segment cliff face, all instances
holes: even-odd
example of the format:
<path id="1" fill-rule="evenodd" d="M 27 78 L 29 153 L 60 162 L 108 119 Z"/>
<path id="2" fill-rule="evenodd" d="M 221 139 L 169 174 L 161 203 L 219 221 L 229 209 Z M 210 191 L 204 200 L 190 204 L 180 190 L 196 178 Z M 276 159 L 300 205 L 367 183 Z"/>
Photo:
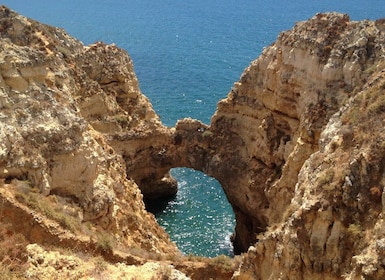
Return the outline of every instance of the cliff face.
<path id="1" fill-rule="evenodd" d="M 161 159 L 164 147 L 173 142 L 173 129 L 164 128 L 149 101 L 140 91 L 131 60 L 127 53 L 113 45 L 106 45 L 100 42 L 87 46 L 66 34 L 64 30 L 45 25 L 19 15 L 4 6 L 0 6 L 0 201 L 0 275 L 10 279 L 18 278 L 49 279 L 53 278 L 84 279 L 94 278 L 131 279 L 191 279 L 180 271 L 184 271 L 194 279 L 215 278 L 230 278 L 234 271 L 231 260 L 200 259 L 190 261 L 182 255 L 167 234 L 144 208 L 143 195 L 149 198 L 176 194 L 176 183 L 168 174 L 169 169 L 152 163 L 152 157 Z"/>
<path id="2" fill-rule="evenodd" d="M 226 99 L 219 102 L 217 110 L 209 127 L 196 120 L 187 119 L 179 121 L 175 127 L 173 143 L 165 149 L 160 160 L 154 157 L 152 163 L 170 167 L 181 166 L 192 167 L 218 179 L 224 189 L 236 215 L 236 232 L 234 243 L 236 251 L 242 252 L 258 240 L 257 234 L 264 232 L 271 226 L 287 221 L 293 208 L 293 203 L 301 177 L 304 164 L 325 145 L 325 139 L 321 138 L 328 130 L 328 123 L 354 147 L 355 136 L 351 129 L 357 125 L 348 123 L 337 127 L 334 115 L 345 108 L 355 106 L 351 101 L 362 91 L 367 90 L 370 81 L 379 79 L 372 78 L 381 71 L 384 51 L 383 25 L 381 21 L 351 22 L 348 16 L 334 13 L 319 14 L 307 21 L 298 23 L 293 29 L 282 33 L 273 45 L 266 48 L 258 59 L 251 63 L 236 83 Z M 309 184 L 305 186 L 310 189 L 314 186 Z M 382 185 L 378 188 L 382 193 Z M 381 177 L 380 173 L 375 176 Z"/>
<path id="3" fill-rule="evenodd" d="M 383 134 L 385 45 L 383 21 L 352 22 L 347 15 L 331 13 L 317 15 L 305 22 L 297 23 L 293 29 L 282 33 L 274 44 L 264 50 L 261 56 L 247 68 L 226 99 L 221 101 L 209 127 L 196 120 L 187 119 L 179 121 L 175 127 L 173 143 L 163 152 L 161 165 L 192 167 L 218 179 L 223 187 L 236 215 L 235 249 L 239 252 L 248 251 L 235 279 L 280 279 L 284 276 L 288 279 L 339 279 L 343 276 L 348 279 L 364 276 L 380 280 L 383 276 L 382 260 L 384 250 L 382 244 L 382 197 L 384 182 L 384 138 Z"/>
<path id="4" fill-rule="evenodd" d="M 142 199 L 142 195 L 135 182 L 126 176 L 126 167 L 123 156 L 111 144 L 108 140 L 116 135 L 136 134 L 141 135 L 154 133 L 162 127 L 147 98 L 140 92 L 131 60 L 126 52 L 114 46 L 99 43 L 86 47 L 80 42 L 70 37 L 62 30 L 44 25 L 16 14 L 5 7 L 0 7 L 0 30 L 1 34 L 0 47 L 0 117 L 0 176 L 3 180 L 1 192 L 8 202 L 14 201 L 8 193 L 12 186 L 24 186 L 17 189 L 28 196 L 36 190 L 45 195 L 59 200 L 63 199 L 72 205 L 73 215 L 79 218 L 82 223 L 88 223 L 97 230 L 106 230 L 114 235 L 116 242 L 159 253 L 176 252 L 176 247 L 169 240 L 167 235 L 157 224 L 154 218 L 145 211 Z M 23 231 L 31 241 L 43 239 L 30 233 L 29 225 L 16 224 L 18 230 Z M 16 211 L 10 211 L 2 217 L 3 222 L 11 222 L 19 218 L 11 215 Z M 44 236 L 44 225 L 42 225 L 39 235 Z M 28 201 L 29 197 L 18 200 Z"/>
<path id="5" fill-rule="evenodd" d="M 260 57 L 247 68 L 226 99 L 220 102 L 210 129 L 217 136 L 216 141 L 222 142 L 215 158 L 226 158 L 229 150 L 234 161 L 225 160 L 225 165 L 214 166 L 213 174 L 220 173 L 214 177 L 226 176 L 221 182 L 236 209 L 237 214 L 247 221 L 237 233 L 244 234 L 249 231 L 249 236 L 241 236 L 241 247 L 245 249 L 255 237 L 252 233 L 259 232 L 274 224 L 281 222 L 284 217 L 284 213 L 294 197 L 300 171 L 305 161 L 320 148 L 319 143 L 321 134 L 332 115 L 338 111 L 353 96 L 366 87 L 366 82 L 369 77 L 369 68 L 373 71 L 382 59 L 384 43 L 380 24 L 371 22 L 350 22 L 348 16 L 337 14 L 319 14 L 307 21 L 299 23 L 291 30 L 280 34 L 276 42 L 264 50 Z"/>
<path id="6" fill-rule="evenodd" d="M 383 21 L 351 22 L 345 14 L 319 14 L 307 21 L 298 23 L 292 30 L 281 33 L 276 42 L 264 50 L 261 56 L 248 67 L 227 98 L 219 103 L 218 110 L 212 121 L 211 130 L 224 138 L 223 149 L 219 156 L 224 157 L 230 146 L 237 147 L 234 152 L 238 160 L 231 162 L 231 180 L 221 180 L 232 203 L 249 224 L 237 225 L 242 243 L 254 237 L 245 233 L 265 231 L 256 237 L 256 244 L 250 248 L 236 279 L 244 279 L 245 275 L 258 279 L 356 279 L 382 279 L 384 275 L 383 261 L 384 247 L 383 219 L 384 155 L 384 66 L 385 26 Z M 238 145 L 224 145 L 232 141 L 236 139 Z"/>

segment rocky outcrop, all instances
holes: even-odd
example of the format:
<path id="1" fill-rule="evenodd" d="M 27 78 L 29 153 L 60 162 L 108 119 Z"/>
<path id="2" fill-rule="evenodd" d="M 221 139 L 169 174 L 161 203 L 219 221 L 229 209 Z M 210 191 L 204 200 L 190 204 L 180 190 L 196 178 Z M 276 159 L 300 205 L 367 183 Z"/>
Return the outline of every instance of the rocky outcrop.
<path id="1" fill-rule="evenodd" d="M 237 155 L 245 155 L 235 162 L 235 170 L 248 169 L 227 192 L 241 211 L 241 216 L 249 217 L 250 225 L 237 226 L 241 232 L 251 230 L 257 234 L 261 227 L 265 231 L 256 237 L 257 243 L 250 248 L 242 266 L 235 279 L 244 279 L 247 275 L 255 279 L 313 279 L 356 279 L 361 278 L 380 279 L 384 278 L 383 259 L 383 239 L 382 196 L 384 184 L 384 151 L 383 138 L 384 100 L 383 95 L 385 56 L 384 21 L 351 22 L 346 15 L 331 13 L 318 15 L 305 22 L 300 22 L 291 30 L 280 34 L 276 43 L 265 49 L 261 56 L 247 69 L 226 100 L 220 103 L 212 124 L 212 132 L 229 131 L 239 142 Z M 248 240 L 241 236 L 241 242 Z"/>
<path id="2" fill-rule="evenodd" d="M 363 88 L 368 76 L 367 69 L 375 67 L 382 58 L 384 44 L 380 30 L 374 22 L 350 22 L 348 15 L 332 14 L 319 14 L 307 21 L 298 23 L 292 30 L 281 33 L 276 42 L 264 50 L 260 57 L 247 68 L 226 99 L 220 102 L 210 129 L 222 144 L 217 156 L 224 159 L 230 147 L 237 147 L 232 149 L 234 161 L 224 160 L 227 164 L 215 168 L 212 172 L 220 180 L 234 208 L 238 219 L 246 222 L 238 226 L 237 234 L 242 234 L 239 241 L 241 248 L 246 249 L 256 236 L 250 232 L 257 233 L 263 231 L 269 226 L 281 222 L 286 208 L 290 205 L 294 195 L 299 173 L 305 161 L 314 153 L 319 150 L 320 135 L 331 117 L 335 113 L 353 96 Z M 231 174 L 230 178 L 219 178 Z"/>
<path id="3" fill-rule="evenodd" d="M 384 21 L 375 21 L 352 22 L 346 14 L 318 14 L 306 22 L 297 23 L 293 29 L 282 33 L 274 44 L 264 50 L 261 56 L 247 68 L 226 98 L 220 102 L 209 127 L 196 120 L 187 119 L 179 121 L 173 131 L 173 143 L 151 160 L 163 167 L 185 166 L 200 170 L 219 180 L 234 210 L 237 221 L 234 240 L 235 249 L 239 252 L 249 250 L 235 279 L 278 279 L 284 275 L 288 279 L 332 279 L 364 277 L 383 278 L 382 257 L 382 196 L 384 183 L 382 122 L 384 110 L 383 87 L 385 62 L 384 51 Z"/>
<path id="4" fill-rule="evenodd" d="M 27 194 L 36 189 L 46 196 L 68 199 L 74 207 L 81 222 L 88 223 L 113 235 L 116 242 L 158 253 L 177 252 L 176 247 L 169 240 L 167 235 L 158 225 L 153 216 L 145 211 L 141 193 L 136 184 L 131 178 L 136 178 L 134 173 L 127 175 L 124 157 L 113 144 L 112 138 L 124 135 L 138 135 L 137 139 L 156 133 L 163 128 L 146 97 L 140 92 L 131 60 L 126 52 L 114 46 L 99 43 L 86 47 L 79 41 L 67 35 L 63 30 L 45 25 L 18 15 L 3 6 L 0 9 L 0 74 L 0 176 L 3 180 L 2 188 L 9 188 L 17 182 L 24 182 L 23 192 Z M 2 214 L 2 220 L 12 223 L 12 216 Z M 27 237 L 34 241 L 33 235 Z M 142 146 L 147 147 L 145 141 Z"/>
<path id="5" fill-rule="evenodd" d="M 154 262 L 150 261 L 140 266 L 117 264 L 113 265 L 106 262 L 101 258 L 95 258 L 86 260 L 77 256 L 70 254 L 69 255 L 59 251 L 52 251 L 48 252 L 36 244 L 31 244 L 27 246 L 29 267 L 26 273 L 29 279 L 60 279 L 64 278 L 69 279 L 138 279 L 148 280 L 169 278 L 167 279 L 187 280 L 191 279 L 175 269 L 172 265 Z"/>
<path id="6" fill-rule="evenodd" d="M 349 100 L 368 87 L 368 80 L 373 74 L 381 70 L 384 52 L 383 25 L 381 21 L 352 22 L 346 14 L 319 14 L 307 21 L 298 23 L 293 29 L 280 34 L 276 42 L 264 50 L 260 57 L 245 70 L 239 81 L 235 83 L 227 98 L 219 102 L 217 110 L 209 127 L 196 120 L 186 119 L 178 122 L 173 133 L 173 142 L 159 153 L 153 156 L 151 161 L 163 168 L 183 166 L 200 170 L 219 180 L 234 210 L 236 217 L 235 249 L 239 252 L 246 251 L 250 245 L 257 241 L 257 234 L 265 231 L 268 227 L 285 221 L 295 195 L 296 186 L 305 163 L 312 155 L 320 150 L 321 135 L 332 116 L 345 106 L 349 106 Z M 348 125 L 341 128 L 349 139 L 354 138 Z"/>
<path id="7" fill-rule="evenodd" d="M 140 91 L 131 60 L 126 52 L 112 45 L 107 46 L 102 43 L 97 43 L 87 47 L 77 56 L 78 66 L 82 71 L 78 71 L 77 81 L 80 86 L 76 96 L 81 115 L 89 122 L 92 127 L 103 135 L 106 141 L 124 160 L 127 175 L 138 183 L 143 194 L 147 199 L 171 196 L 175 194 L 177 189 L 176 181 L 170 177 L 168 173 L 169 169 L 165 169 L 158 165 L 152 166 L 151 155 L 161 153 L 165 144 L 170 142 L 170 130 L 162 125 L 159 118 L 155 113 L 148 99 Z"/>

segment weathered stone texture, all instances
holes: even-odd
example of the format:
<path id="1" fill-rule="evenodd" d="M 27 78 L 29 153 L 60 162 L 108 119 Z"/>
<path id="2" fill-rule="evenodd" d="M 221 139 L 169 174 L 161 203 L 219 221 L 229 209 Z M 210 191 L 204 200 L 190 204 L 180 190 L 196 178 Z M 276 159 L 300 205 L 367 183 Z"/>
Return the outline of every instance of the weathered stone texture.
<path id="1" fill-rule="evenodd" d="M 134 181 L 130 180 L 123 157 L 110 139 L 116 134 L 123 133 L 128 134 L 135 130 L 141 135 L 162 127 L 148 100 L 140 91 L 131 60 L 125 51 L 112 45 L 106 45 L 100 42 L 86 47 L 79 41 L 67 35 L 63 30 L 45 25 L 18 15 L 2 5 L 0 9 L 0 29 L 1 33 L 0 48 L 0 105 L 0 178 L 5 180 L 5 186 L 14 181 L 28 181 L 31 187 L 38 188 L 42 194 L 69 198 L 82 209 L 81 217 L 83 222 L 88 222 L 110 232 L 123 244 L 155 252 L 176 252 L 176 247 L 169 240 L 167 235 L 157 224 L 153 216 L 145 211 L 141 193 Z"/>

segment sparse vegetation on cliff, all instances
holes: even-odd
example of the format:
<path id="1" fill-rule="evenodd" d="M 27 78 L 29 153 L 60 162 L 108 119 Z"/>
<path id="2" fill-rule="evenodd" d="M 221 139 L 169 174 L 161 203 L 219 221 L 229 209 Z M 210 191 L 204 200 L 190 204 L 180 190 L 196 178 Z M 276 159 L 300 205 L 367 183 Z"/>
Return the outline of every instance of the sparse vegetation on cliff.
<path id="1" fill-rule="evenodd" d="M 36 192 L 36 191 L 20 192 L 16 192 L 15 197 L 18 201 L 26 205 L 32 209 L 39 212 L 43 213 L 48 218 L 58 222 L 60 226 L 69 230 L 74 233 L 80 230 L 82 226 L 78 218 L 74 217 L 63 209 L 63 205 L 56 201 L 54 197 L 55 196 L 47 197 Z"/>
<path id="2" fill-rule="evenodd" d="M 13 231 L 11 226 L 0 222 L 0 279 L 11 280 L 24 278 L 24 274 L 27 269 L 27 261 L 28 257 L 26 247 L 28 243 L 22 234 Z"/>

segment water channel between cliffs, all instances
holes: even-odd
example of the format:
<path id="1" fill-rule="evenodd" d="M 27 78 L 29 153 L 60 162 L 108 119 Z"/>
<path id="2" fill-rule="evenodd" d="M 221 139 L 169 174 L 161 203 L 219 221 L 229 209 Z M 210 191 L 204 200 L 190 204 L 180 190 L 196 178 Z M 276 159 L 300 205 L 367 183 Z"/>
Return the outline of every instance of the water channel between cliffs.
<path id="1" fill-rule="evenodd" d="M 158 222 L 169 234 L 172 239 L 183 253 L 212 257 L 223 254 L 229 256 L 233 256 L 233 247 L 229 237 L 234 232 L 235 220 L 233 210 L 227 199 L 221 186 L 217 180 L 204 174 L 204 173 L 187 168 L 175 168 L 171 170 L 172 176 L 177 179 L 179 189 L 177 195 L 170 202 L 164 202 L 152 203 L 148 210 L 153 212 Z"/>

